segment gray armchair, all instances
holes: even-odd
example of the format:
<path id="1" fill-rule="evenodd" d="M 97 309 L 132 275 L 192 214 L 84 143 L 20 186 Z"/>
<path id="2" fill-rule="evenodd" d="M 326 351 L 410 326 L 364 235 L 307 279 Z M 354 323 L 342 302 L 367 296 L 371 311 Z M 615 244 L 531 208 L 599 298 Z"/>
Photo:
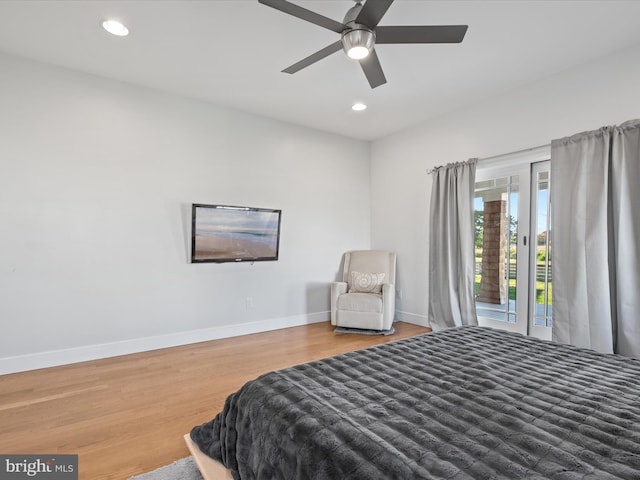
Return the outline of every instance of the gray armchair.
<path id="1" fill-rule="evenodd" d="M 344 256 L 343 282 L 333 282 L 331 286 L 331 324 L 340 327 L 380 330 L 389 330 L 394 320 L 395 310 L 396 253 L 376 250 L 348 251 Z"/>

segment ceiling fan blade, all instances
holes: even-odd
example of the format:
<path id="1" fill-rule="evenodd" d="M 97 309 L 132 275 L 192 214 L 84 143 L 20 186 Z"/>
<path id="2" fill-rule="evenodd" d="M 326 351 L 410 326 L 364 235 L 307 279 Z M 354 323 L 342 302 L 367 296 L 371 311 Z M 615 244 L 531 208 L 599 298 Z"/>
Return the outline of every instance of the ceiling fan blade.
<path id="1" fill-rule="evenodd" d="M 382 26 L 376 28 L 376 44 L 428 43 L 458 43 L 462 42 L 468 27 L 467 25 L 439 25 L 437 26 Z"/>
<path id="2" fill-rule="evenodd" d="M 340 40 L 307 57 L 300 61 L 281 71 L 283 72 L 291 74 L 295 73 L 304 68 L 342 49 L 342 43 Z"/>
<path id="3" fill-rule="evenodd" d="M 368 56 L 361 60 L 359 62 L 372 89 L 386 83 L 386 79 L 375 50 L 373 50 Z"/>
<path id="4" fill-rule="evenodd" d="M 356 23 L 364 25 L 372 29 L 376 27 L 394 0 L 367 0 L 355 20 Z"/>
<path id="5" fill-rule="evenodd" d="M 259 3 L 266 5 L 301 19 L 338 33 L 340 33 L 347 27 L 339 22 L 299 6 L 285 0 L 259 0 Z"/>

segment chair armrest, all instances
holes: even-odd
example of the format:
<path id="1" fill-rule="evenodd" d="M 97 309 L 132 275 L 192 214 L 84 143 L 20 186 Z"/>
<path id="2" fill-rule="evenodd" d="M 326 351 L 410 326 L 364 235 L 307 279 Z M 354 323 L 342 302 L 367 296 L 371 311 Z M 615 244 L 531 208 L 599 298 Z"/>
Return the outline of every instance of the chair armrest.
<path id="1" fill-rule="evenodd" d="M 385 330 L 390 328 L 395 318 L 395 285 L 386 283 L 382 285 L 383 313 L 383 327 Z"/>
<path id="2" fill-rule="evenodd" d="M 330 316 L 332 325 L 336 325 L 337 299 L 340 295 L 347 293 L 347 282 L 331 282 L 331 305 Z"/>

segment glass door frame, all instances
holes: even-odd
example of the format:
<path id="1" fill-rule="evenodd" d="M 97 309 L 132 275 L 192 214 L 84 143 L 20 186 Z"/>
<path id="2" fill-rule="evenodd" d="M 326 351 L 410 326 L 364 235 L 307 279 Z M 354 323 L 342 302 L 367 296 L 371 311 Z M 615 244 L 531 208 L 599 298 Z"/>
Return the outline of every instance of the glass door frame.
<path id="1" fill-rule="evenodd" d="M 489 317 L 478 315 L 478 321 L 480 325 L 521 333 L 526 335 L 528 331 L 528 303 L 529 293 L 528 289 L 529 273 L 528 261 L 529 257 L 529 246 L 525 239 L 529 234 L 529 212 L 531 171 L 529 165 L 510 165 L 505 167 L 477 169 L 475 183 L 498 178 L 514 176 L 519 176 L 518 199 L 518 207 L 517 216 L 518 220 L 516 250 L 516 259 L 526 259 L 525 264 L 517 263 L 516 276 L 516 286 L 515 323 L 493 319 Z M 508 281 L 509 273 L 507 268 L 507 283 Z M 507 284 L 507 305 L 508 303 L 508 288 Z M 522 219 L 528 219 L 523 223 Z"/>
<path id="2" fill-rule="evenodd" d="M 538 200 L 536 196 L 537 187 L 532 189 L 531 194 L 531 220 L 530 229 L 533 234 L 531 240 L 533 248 L 530 249 L 530 266 L 531 272 L 529 280 L 530 284 L 529 295 L 529 302 L 530 306 L 529 317 L 529 335 L 546 340 L 552 340 L 552 332 L 550 327 L 535 325 L 537 266 L 537 223 L 539 214 L 538 209 Z M 545 171 L 550 172 L 550 159 L 531 164 L 531 177 L 533 182 L 537 184 L 537 180 L 538 173 Z M 550 203 L 550 183 L 552 180 L 549 174 L 548 201 Z M 547 226 L 550 227 L 550 217 L 547 220 Z M 547 228 L 548 233 L 551 228 Z"/>
<path id="3" fill-rule="evenodd" d="M 513 175 L 519 175 L 518 220 L 517 243 L 516 257 L 527 259 L 522 265 L 518 264 L 516 278 L 516 323 L 511 323 L 478 316 L 478 324 L 542 338 L 550 338 L 550 328 L 546 327 L 541 330 L 533 327 L 533 309 L 536 303 L 532 301 L 532 295 L 531 291 L 535 292 L 535 274 L 535 256 L 536 248 L 530 248 L 530 231 L 535 231 L 534 216 L 531 206 L 533 192 L 531 187 L 535 169 L 535 164 L 550 161 L 550 144 L 539 147 L 533 148 L 480 160 L 477 165 L 475 182 Z"/>

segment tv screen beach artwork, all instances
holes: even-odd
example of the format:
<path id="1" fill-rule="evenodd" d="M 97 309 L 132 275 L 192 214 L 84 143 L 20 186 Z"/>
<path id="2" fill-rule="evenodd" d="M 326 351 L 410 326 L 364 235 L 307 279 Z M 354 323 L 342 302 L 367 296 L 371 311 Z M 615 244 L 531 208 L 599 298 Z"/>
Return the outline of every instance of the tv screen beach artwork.
<path id="1" fill-rule="evenodd" d="M 280 210 L 261 209 L 257 208 L 194 204 L 192 212 L 192 262 L 227 262 L 277 260 L 279 248 Z"/>

